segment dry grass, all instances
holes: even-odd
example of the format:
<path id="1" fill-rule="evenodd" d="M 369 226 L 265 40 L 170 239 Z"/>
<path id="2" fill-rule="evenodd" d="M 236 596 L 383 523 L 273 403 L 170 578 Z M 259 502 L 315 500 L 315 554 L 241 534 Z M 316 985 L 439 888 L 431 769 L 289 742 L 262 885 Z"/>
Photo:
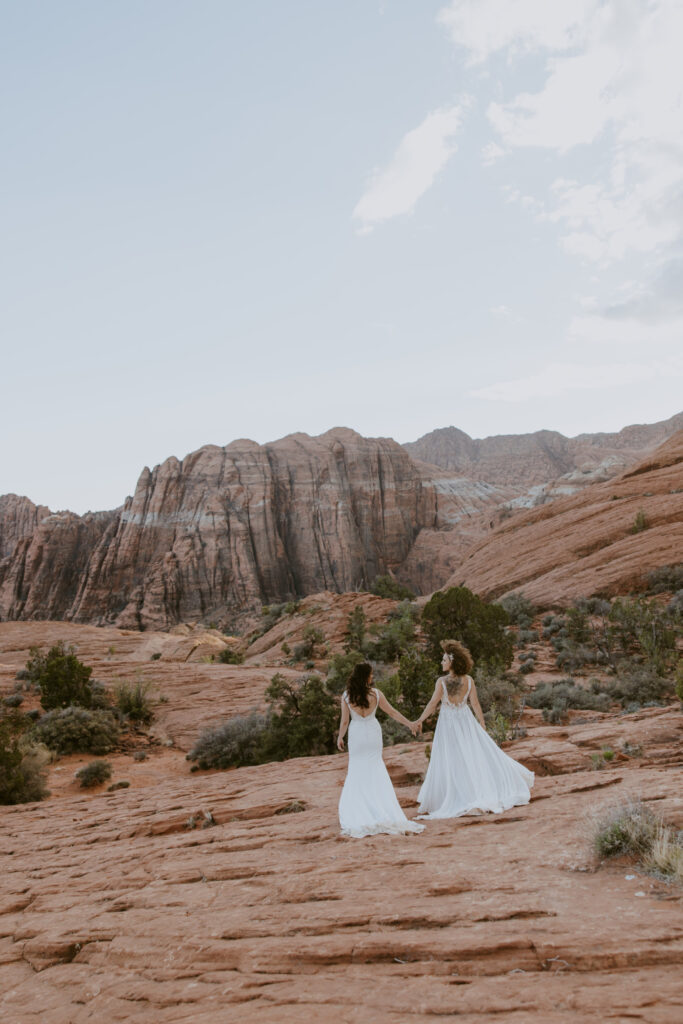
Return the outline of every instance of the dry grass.
<path id="1" fill-rule="evenodd" d="M 593 850 L 601 860 L 625 854 L 632 856 L 645 871 L 683 885 L 683 834 L 665 823 L 638 799 L 628 799 L 594 809 L 588 819 L 588 830 Z"/>

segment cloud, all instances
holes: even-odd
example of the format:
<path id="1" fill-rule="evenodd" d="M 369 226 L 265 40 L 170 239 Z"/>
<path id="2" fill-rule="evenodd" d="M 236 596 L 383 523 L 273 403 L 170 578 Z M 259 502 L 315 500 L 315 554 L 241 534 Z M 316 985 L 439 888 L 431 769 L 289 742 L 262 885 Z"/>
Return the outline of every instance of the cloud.
<path id="1" fill-rule="evenodd" d="M 470 101 L 464 97 L 458 105 L 438 109 L 430 113 L 418 127 L 408 132 L 401 141 L 392 159 L 386 168 L 375 171 L 366 189 L 352 213 L 360 233 L 367 233 L 377 225 L 394 217 L 411 212 L 419 199 L 432 185 L 455 151 L 454 140 Z"/>
<path id="2" fill-rule="evenodd" d="M 495 307 L 490 307 L 489 312 L 495 317 L 514 323 L 520 323 L 524 322 L 524 318 L 522 317 L 509 307 L 505 305 L 500 305 Z"/>
<path id="3" fill-rule="evenodd" d="M 481 155 L 482 155 L 482 163 L 486 166 L 492 165 L 494 163 L 503 156 L 504 156 L 507 151 L 495 142 L 491 142 L 483 147 Z"/>
<path id="4" fill-rule="evenodd" d="M 481 63 L 498 51 L 509 49 L 514 53 L 522 53 L 542 48 L 562 50 L 572 45 L 581 35 L 584 22 L 597 6 L 596 0 L 455 0 L 438 13 L 437 20 L 444 26 L 454 44 L 467 50 L 470 63 Z"/>
<path id="5" fill-rule="evenodd" d="M 607 306 L 602 311 L 602 317 L 619 322 L 625 319 L 632 319 L 647 325 L 683 321 L 683 256 L 677 256 L 665 263 L 656 276 L 648 285 L 639 284 L 632 287 L 630 295 L 625 299 Z M 679 323 L 678 343 L 683 342 L 683 323 Z"/>
<path id="6" fill-rule="evenodd" d="M 590 160 L 583 159 L 584 174 L 548 182 L 544 209 L 531 209 L 538 218 L 556 224 L 563 249 L 581 260 L 605 268 L 632 256 L 662 253 L 683 239 L 683 63 L 680 58 L 680 41 L 683 36 L 683 4 L 675 0 L 487 0 L 453 0 L 437 17 L 455 45 L 466 52 L 470 65 L 484 65 L 502 53 L 510 65 L 521 55 L 537 57 L 544 79 L 540 89 L 497 97 L 488 104 L 487 116 L 495 137 L 488 146 L 502 145 L 508 150 L 531 148 L 551 151 L 561 159 L 577 149 L 589 150 Z"/>

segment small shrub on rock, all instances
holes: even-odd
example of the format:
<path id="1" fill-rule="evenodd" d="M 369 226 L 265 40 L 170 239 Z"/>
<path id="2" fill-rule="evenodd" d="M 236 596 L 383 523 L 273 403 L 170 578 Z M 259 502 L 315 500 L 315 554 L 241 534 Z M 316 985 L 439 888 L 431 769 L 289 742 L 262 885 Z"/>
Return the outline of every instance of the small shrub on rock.
<path id="1" fill-rule="evenodd" d="M 92 669 L 84 664 L 77 658 L 74 647 L 67 647 L 61 642 L 51 647 L 45 655 L 37 648 L 31 648 L 31 656 L 26 666 L 31 682 L 40 688 L 42 706 L 46 710 L 77 705 L 84 707 L 90 707 L 92 700 L 92 687 L 90 681 Z"/>
<path id="2" fill-rule="evenodd" d="M 508 616 L 510 622 L 523 628 L 530 627 L 536 611 L 534 605 L 525 597 L 523 593 L 511 593 L 501 598 L 497 603 L 504 609 Z"/>
<path id="3" fill-rule="evenodd" d="M 81 707 L 73 706 L 51 710 L 43 715 L 33 729 L 34 738 L 58 754 L 85 753 L 104 755 L 114 749 L 118 741 L 119 733 L 118 726 L 113 715 L 106 711 L 94 711 Z"/>
<path id="4" fill-rule="evenodd" d="M 407 587 L 401 584 L 388 574 L 377 576 L 371 587 L 371 593 L 381 597 L 402 601 L 404 600 L 411 601 L 415 600 L 415 594 Z"/>
<path id="5" fill-rule="evenodd" d="M 111 778 L 112 770 L 110 763 L 103 760 L 96 760 L 90 762 L 86 765 L 76 772 L 76 778 L 79 779 L 81 788 L 92 788 L 101 784 Z"/>
<path id="6" fill-rule="evenodd" d="M 649 528 L 650 523 L 643 509 L 640 509 L 636 515 L 632 526 L 629 532 L 632 534 L 636 534 Z"/>
<path id="7" fill-rule="evenodd" d="M 0 805 L 13 805 L 40 800 L 49 795 L 46 786 L 47 771 L 50 755 L 46 748 L 31 741 L 26 732 L 28 721 L 24 715 L 13 708 L 0 716 Z"/>
<path id="8" fill-rule="evenodd" d="M 662 704 L 673 691 L 673 681 L 659 674 L 651 665 L 638 663 L 631 661 L 622 661 L 617 670 L 616 678 L 607 682 L 604 687 L 611 697 L 625 708 L 637 709 L 634 705 L 638 707 Z"/>
<path id="9" fill-rule="evenodd" d="M 132 721 L 147 725 L 153 720 L 153 710 L 151 701 L 149 697 L 150 684 L 138 680 L 134 685 L 123 683 L 119 684 L 114 690 L 116 706 L 121 715 Z"/>
<path id="10" fill-rule="evenodd" d="M 261 747 L 269 721 L 269 715 L 255 710 L 248 714 L 236 716 L 219 725 L 203 731 L 187 756 L 188 760 L 197 762 L 199 768 L 205 770 L 214 768 L 221 769 L 261 763 Z"/>
<path id="11" fill-rule="evenodd" d="M 4 706 L 10 708 L 17 708 L 23 704 L 24 700 L 23 696 L 18 693 L 3 697 L 3 702 Z"/>
<path id="12" fill-rule="evenodd" d="M 648 592 L 654 594 L 666 592 L 676 592 L 683 589 L 683 563 L 662 566 L 647 573 L 647 580 Z"/>
<path id="13" fill-rule="evenodd" d="M 527 697 L 527 703 L 529 707 L 554 711 L 556 719 L 561 720 L 568 709 L 575 709 L 601 711 L 609 710 L 611 703 L 610 696 L 604 692 L 597 692 L 593 689 L 587 689 L 576 684 L 573 679 L 569 678 L 554 682 L 544 681 L 539 683 L 536 687 Z M 550 720 L 549 715 L 545 720 Z"/>
<path id="14" fill-rule="evenodd" d="M 217 657 L 219 663 L 231 665 L 241 665 L 244 661 L 244 654 L 228 647 L 226 647 L 220 651 Z"/>
<path id="15" fill-rule="evenodd" d="M 640 800 L 628 800 L 613 804 L 593 813 L 589 820 L 592 834 L 592 843 L 595 853 L 602 858 L 628 854 L 641 858 L 651 850 L 657 833 L 657 818 Z"/>

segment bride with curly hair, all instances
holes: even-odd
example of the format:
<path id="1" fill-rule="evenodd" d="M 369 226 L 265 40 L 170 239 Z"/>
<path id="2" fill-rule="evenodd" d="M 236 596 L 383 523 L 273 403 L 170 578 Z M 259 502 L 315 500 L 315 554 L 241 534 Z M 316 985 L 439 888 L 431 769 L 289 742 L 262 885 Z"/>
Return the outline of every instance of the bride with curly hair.
<path id="1" fill-rule="evenodd" d="M 420 725 L 440 706 L 428 769 L 418 797 L 420 818 L 447 818 L 476 813 L 499 812 L 514 806 L 529 803 L 534 774 L 499 748 L 486 731 L 484 718 L 471 672 L 474 663 L 469 650 L 457 640 L 442 641 L 444 674 L 437 679 L 434 694 L 415 724 Z"/>

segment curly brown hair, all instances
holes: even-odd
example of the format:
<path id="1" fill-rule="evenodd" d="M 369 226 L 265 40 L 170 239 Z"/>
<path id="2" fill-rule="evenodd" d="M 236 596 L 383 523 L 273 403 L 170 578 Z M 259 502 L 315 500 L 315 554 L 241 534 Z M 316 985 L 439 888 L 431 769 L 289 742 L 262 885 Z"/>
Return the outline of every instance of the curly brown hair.
<path id="1" fill-rule="evenodd" d="M 461 643 L 455 640 L 445 640 L 441 642 L 441 646 L 444 651 L 450 658 L 450 667 L 452 672 L 458 676 L 469 674 L 473 666 L 473 659 L 469 650 Z"/>

